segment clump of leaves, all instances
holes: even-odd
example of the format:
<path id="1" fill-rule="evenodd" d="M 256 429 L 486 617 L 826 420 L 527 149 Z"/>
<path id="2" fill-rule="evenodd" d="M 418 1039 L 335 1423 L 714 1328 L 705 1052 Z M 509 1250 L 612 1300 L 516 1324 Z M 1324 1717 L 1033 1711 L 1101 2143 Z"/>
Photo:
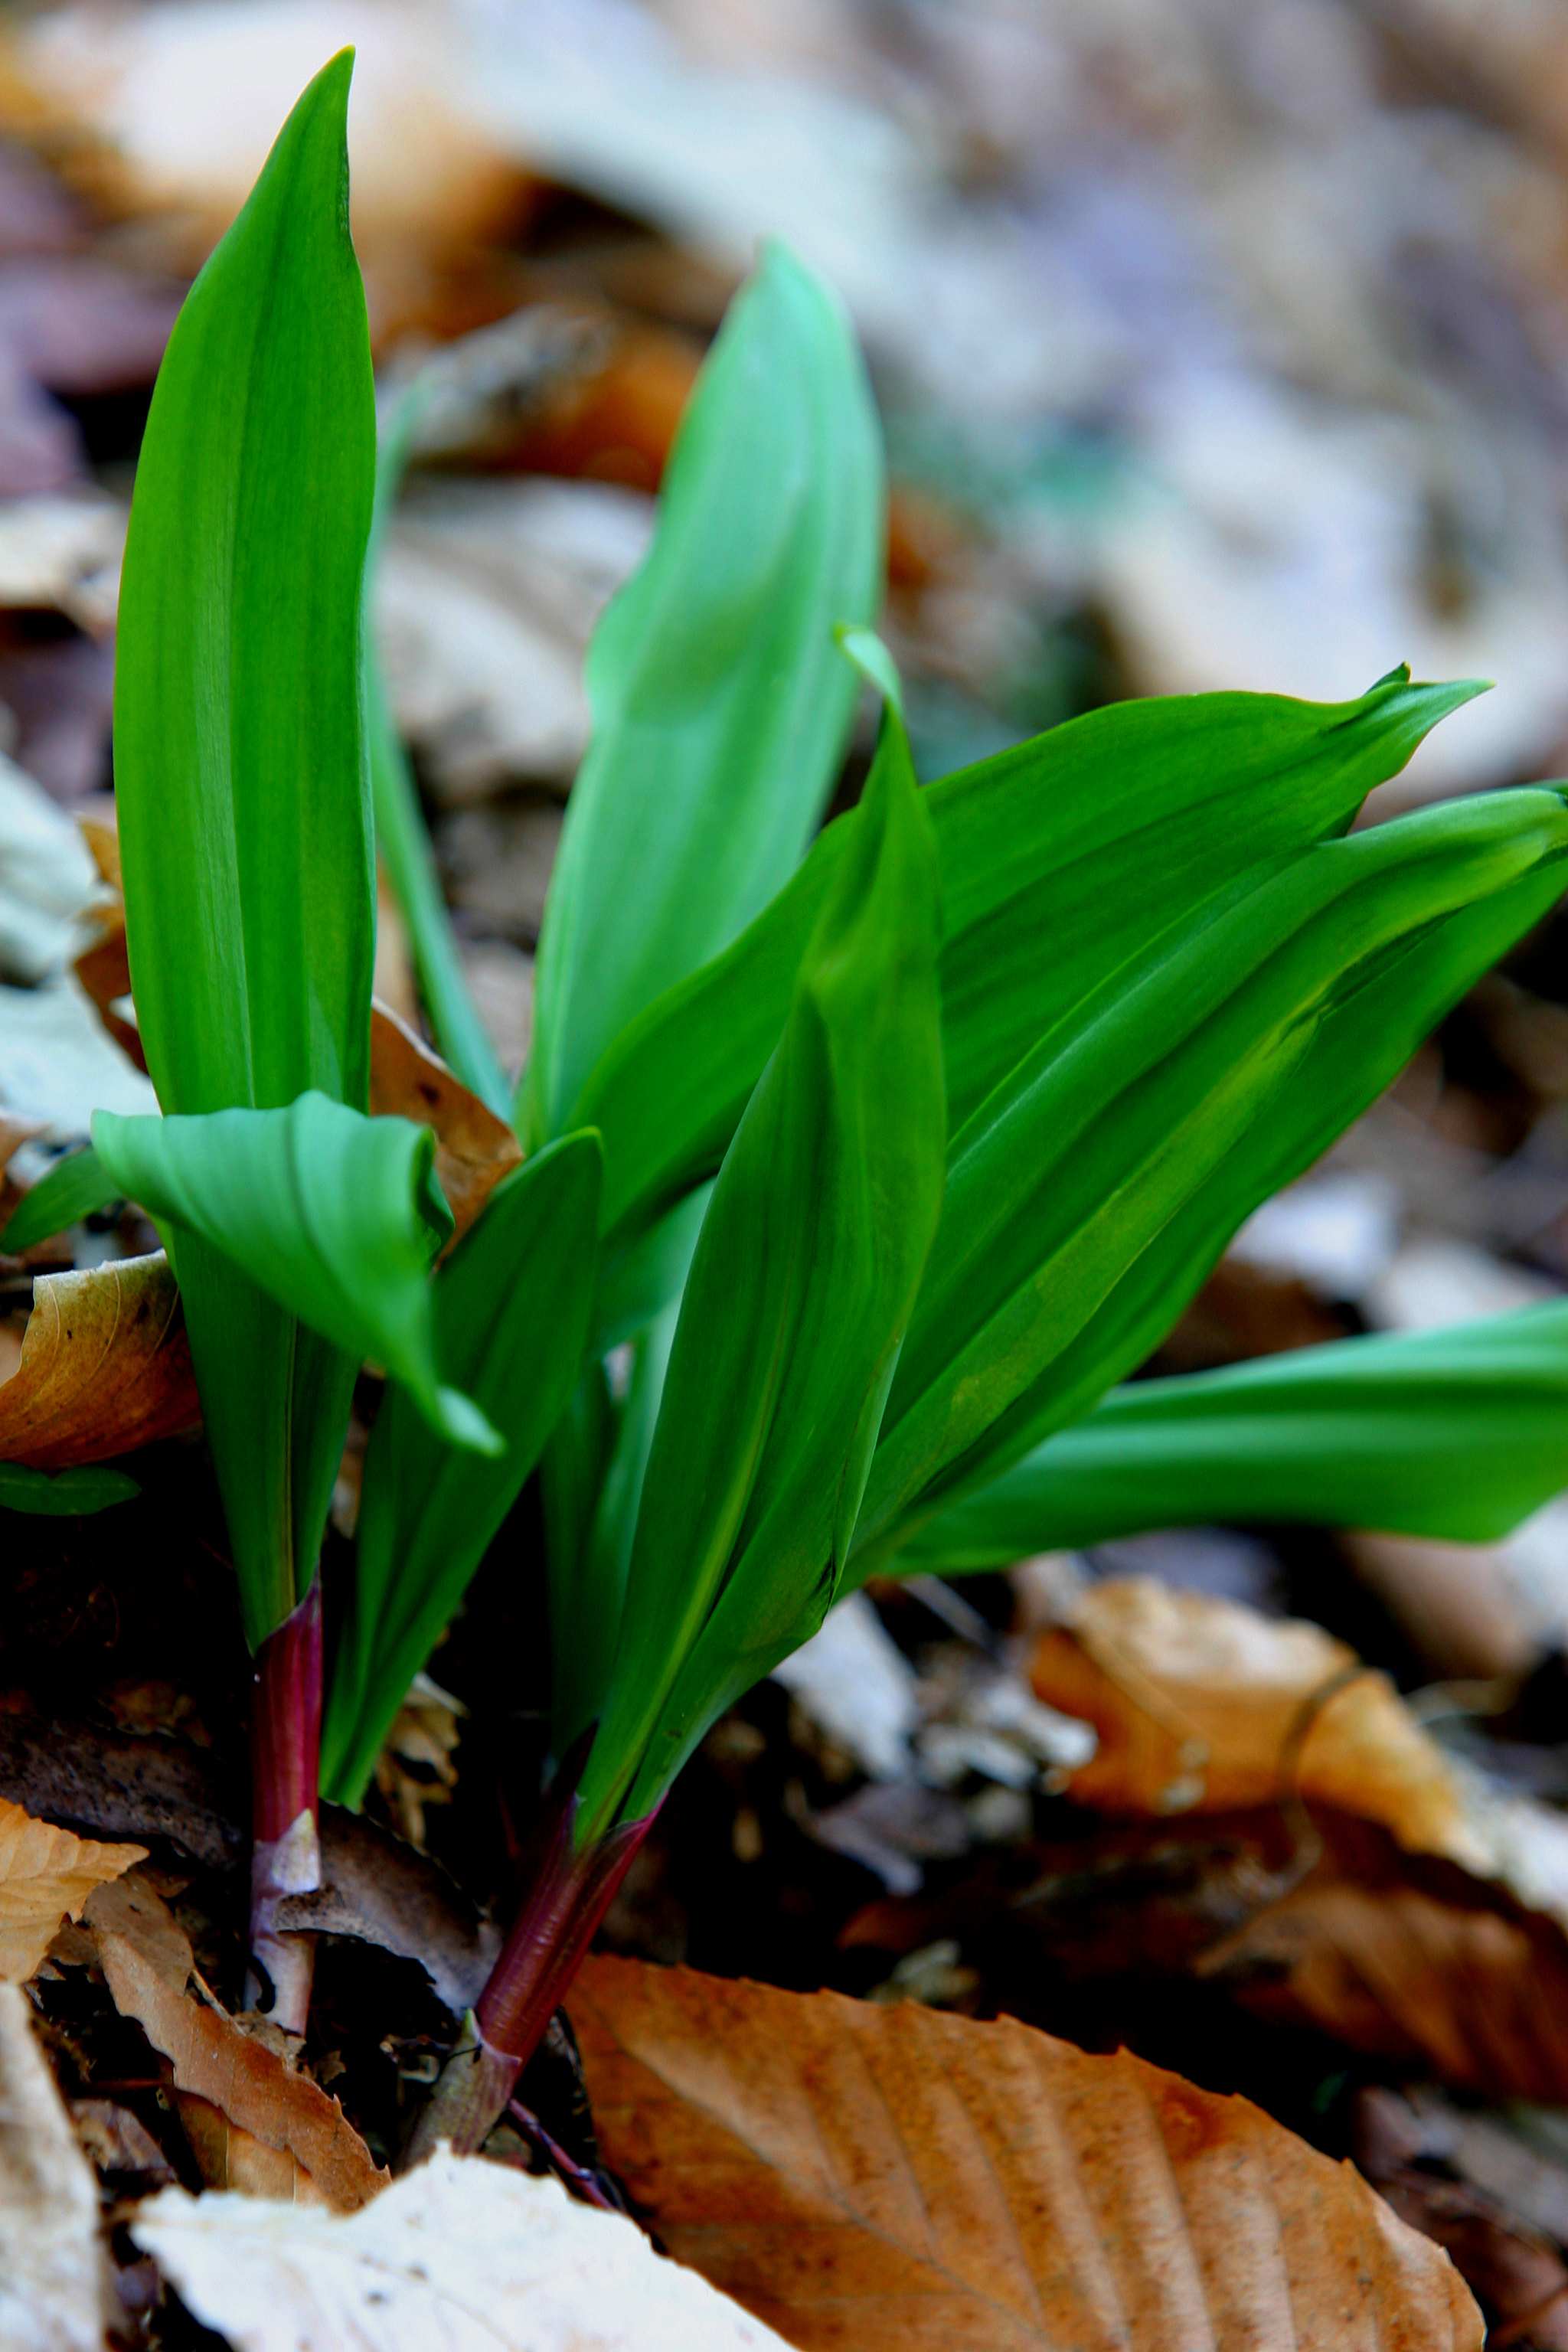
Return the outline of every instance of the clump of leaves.
<path id="1" fill-rule="evenodd" d="M 557 1769 L 520 1917 L 421 2129 L 473 2145 L 502 2106 L 673 1778 L 715 1717 L 872 1572 L 984 1565 L 1051 1541 L 1275 1507 L 1465 1535 L 1496 1533 L 1558 1485 L 1563 1318 L 1553 1310 L 1471 1334 L 1352 1343 L 1285 1366 L 1118 1391 L 1183 1310 L 1239 1223 L 1360 1114 L 1447 1009 L 1563 888 L 1568 804 L 1549 786 L 1458 802 L 1352 835 L 1360 803 L 1475 686 L 1416 686 L 1402 669 L 1337 707 L 1225 694 L 1102 710 L 921 790 L 914 778 L 893 664 L 875 636 L 884 488 L 875 413 L 848 326 L 827 289 L 776 247 L 735 302 L 681 427 L 647 563 L 603 619 L 588 664 L 594 740 L 570 804 L 538 956 L 535 1050 L 514 1111 L 525 1154 L 454 1252 L 424 1129 L 366 1116 L 371 790 L 404 891 L 433 1023 L 456 1071 L 493 1107 L 500 1081 L 461 979 L 379 682 L 365 679 L 362 587 L 374 454 L 363 307 L 343 228 L 342 60 L 302 99 L 248 207 L 194 292 L 159 383 L 128 551 L 117 740 L 133 989 L 164 1120 L 94 1122 L 102 1185 L 140 1198 L 168 1232 L 259 1669 L 258 1937 L 278 1890 L 310 1866 L 320 1630 L 311 1579 L 354 1370 L 368 1356 L 390 1375 L 366 1460 L 354 1588 L 330 1679 L 320 1766 L 326 1793 L 357 1803 L 389 1722 L 536 1462 L 549 1539 Z M 864 678 L 885 706 L 860 803 L 816 836 Z M 1411 1444 L 1443 1460 L 1441 1478 L 1410 1480 Z"/>

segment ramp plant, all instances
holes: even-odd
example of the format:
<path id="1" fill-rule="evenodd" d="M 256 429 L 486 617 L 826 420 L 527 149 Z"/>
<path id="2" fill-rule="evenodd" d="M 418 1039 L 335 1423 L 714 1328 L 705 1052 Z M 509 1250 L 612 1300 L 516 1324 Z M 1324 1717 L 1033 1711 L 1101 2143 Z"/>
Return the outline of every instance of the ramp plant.
<path id="1" fill-rule="evenodd" d="M 253 1947 L 285 2023 L 303 2023 L 309 1958 L 274 1931 L 279 1895 L 313 1883 L 321 1652 L 317 1558 L 356 1369 L 367 1358 L 389 1375 L 366 1461 L 358 1551 L 321 1737 L 321 1787 L 359 1802 L 391 1717 L 536 1462 L 549 1545 L 555 1769 L 517 1920 L 420 2130 L 474 2144 L 500 2111 L 680 1766 L 719 1713 L 872 1573 L 966 1569 L 1153 1522 L 1279 1513 L 1477 1537 L 1497 1533 L 1563 1483 L 1563 1310 L 1121 1389 L 1183 1309 L 1240 1223 L 1355 1118 L 1468 984 L 1553 903 L 1568 877 L 1568 804 L 1556 786 L 1459 801 L 1352 835 L 1360 803 L 1475 687 L 1417 686 L 1403 669 L 1334 707 L 1236 693 L 1118 706 L 921 789 L 890 658 L 876 637 L 882 461 L 866 380 L 838 305 L 798 261 L 771 249 L 731 312 L 680 431 L 648 560 L 602 621 L 588 663 L 594 738 L 569 810 L 537 960 L 536 1046 L 513 1110 L 527 1154 L 454 1252 L 425 1129 L 367 1116 L 373 788 L 439 1039 L 458 1073 L 493 1105 L 503 1085 L 464 985 L 363 623 L 375 447 L 363 299 L 344 224 L 346 57 L 306 91 L 246 210 L 192 293 L 161 375 L 136 489 L 123 593 L 115 744 L 133 992 L 162 1119 L 95 1119 L 92 1150 L 29 1195 L 10 1239 L 123 1191 L 159 1219 L 177 1269 L 257 1673 Z M 876 754 L 858 805 L 817 832 L 865 680 L 882 700 Z"/>

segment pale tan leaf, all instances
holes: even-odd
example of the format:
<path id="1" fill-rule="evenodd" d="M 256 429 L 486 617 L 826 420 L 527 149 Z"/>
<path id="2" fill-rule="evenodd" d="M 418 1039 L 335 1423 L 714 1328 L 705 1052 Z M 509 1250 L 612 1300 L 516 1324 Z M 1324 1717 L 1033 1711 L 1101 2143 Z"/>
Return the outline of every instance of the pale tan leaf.
<path id="1" fill-rule="evenodd" d="M 0 1459 L 53 1471 L 108 1459 L 192 1426 L 201 1416 L 175 1279 L 162 1252 L 37 1279 L 19 1367 L 0 1388 Z"/>
<path id="2" fill-rule="evenodd" d="M 80 1839 L 69 1832 L 33 1818 L 20 1806 L 0 1797 L 0 1981 L 18 1985 L 32 1978 L 65 1917 L 79 1918 L 92 1890 L 147 1857 L 142 1845 L 102 1843 Z"/>
<path id="3" fill-rule="evenodd" d="M 725 2299 L 694 2272 L 659 2256 L 630 2221 L 570 2202 L 559 2182 L 445 2152 L 393 2186 L 370 2208 L 347 2219 L 255 2200 L 169 2190 L 140 2208 L 131 2228 L 138 2244 L 153 2254 L 190 2310 L 242 2352 L 783 2352 L 779 2338 Z"/>
<path id="4" fill-rule="evenodd" d="M 16 1985 L 0 1984 L 0 2343 L 7 2352 L 100 2352 L 104 2341 L 106 2273 L 100 2243 L 98 2189 L 31 2029 L 29 2002 Z"/>
<path id="5" fill-rule="evenodd" d="M 1362 1668 L 1353 1652 L 1312 1623 L 1268 1619 L 1240 1604 L 1132 1577 L 1088 1587 L 1075 1601 L 1069 1623 L 1042 1634 L 1030 1658 L 1030 1678 L 1040 1699 L 1095 1725 L 1098 1749 L 1069 1783 L 1075 1800 L 1108 1811 L 1162 1814 L 1220 1811 L 1276 1802 L 1292 1785 L 1302 1796 L 1384 1824 L 1407 1850 L 1436 1853 L 1484 1874 L 1495 1858 L 1472 1818 L 1469 1790 L 1443 1751 L 1410 1713 L 1385 1675 Z"/>
<path id="6" fill-rule="evenodd" d="M 1094 2056 L 1009 2021 L 983 2024 L 908 2004 L 883 2008 L 826 1992 L 811 1997 L 602 1957 L 586 1963 L 570 1999 L 603 2150 L 665 2242 L 805 2352 L 1176 2352 L 1211 2344 L 1217 2352 L 1478 2352 L 1480 2316 L 1447 2258 L 1398 2221 L 1350 2167 L 1332 2164 L 1242 2099 L 1215 2097 L 1130 2055 Z"/>
<path id="7" fill-rule="evenodd" d="M 522 1160 L 521 1147 L 513 1129 L 468 1090 L 388 1007 L 376 1002 L 372 1013 L 370 1108 L 373 1115 L 397 1115 L 436 1129 L 436 1171 L 456 1220 L 454 1240 L 460 1239 L 479 1215 L 494 1187 Z"/>
<path id="8" fill-rule="evenodd" d="M 136 2017 L 153 2044 L 173 2063 L 175 2087 L 216 2105 L 231 2124 L 293 2160 L 310 2179 L 321 2198 L 339 2210 L 353 2211 L 375 2196 L 387 2181 L 334 2098 L 221 2011 L 187 1992 L 193 1964 L 191 1946 L 173 1916 L 150 1886 L 135 1879 L 99 1892 L 85 1910 L 110 1993 L 121 2014 Z"/>

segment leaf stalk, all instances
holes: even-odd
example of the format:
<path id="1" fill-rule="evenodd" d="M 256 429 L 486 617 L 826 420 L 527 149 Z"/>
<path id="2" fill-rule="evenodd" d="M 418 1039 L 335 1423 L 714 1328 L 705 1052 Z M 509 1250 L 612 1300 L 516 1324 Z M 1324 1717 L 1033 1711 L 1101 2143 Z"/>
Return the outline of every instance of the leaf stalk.
<path id="1" fill-rule="evenodd" d="M 314 1891 L 321 1885 L 318 1790 L 322 1691 L 322 1621 L 319 1571 L 304 1598 L 262 1645 L 256 1655 L 251 1726 L 252 1806 L 253 1833 L 249 1947 L 251 1964 L 245 1990 L 247 2007 L 268 2007 L 272 2021 L 289 2033 L 304 2033 L 310 2003 L 315 1949 L 314 1935 L 278 1930 L 277 1909 L 287 1896 Z"/>

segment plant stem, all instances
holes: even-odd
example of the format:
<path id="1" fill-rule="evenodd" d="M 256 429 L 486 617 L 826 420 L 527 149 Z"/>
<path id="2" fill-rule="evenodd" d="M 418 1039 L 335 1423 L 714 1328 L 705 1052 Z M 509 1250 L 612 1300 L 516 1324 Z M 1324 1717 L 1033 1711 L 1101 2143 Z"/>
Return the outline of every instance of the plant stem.
<path id="1" fill-rule="evenodd" d="M 420 2116 L 405 2158 L 405 2166 L 416 2165 L 447 2139 L 458 2154 L 476 2151 L 506 2109 L 523 2068 L 538 2047 L 626 1872 L 657 1817 L 658 1808 L 639 1821 L 620 1823 L 579 1852 L 573 1838 L 580 1803 L 564 1768 L 534 1843 L 535 1864 L 527 1896 L 469 2021 L 469 2031 L 448 2060 L 436 2090 Z"/>
<path id="2" fill-rule="evenodd" d="M 275 1924 L 279 1906 L 287 1895 L 314 1891 L 321 1883 L 317 1813 L 322 1688 L 322 1627 L 319 1572 L 303 1600 L 263 1643 L 256 1656 L 251 1727 L 253 1834 L 249 1948 L 252 1964 L 245 1985 L 247 2006 L 266 2008 L 273 2021 L 289 2033 L 303 2034 L 308 2018 L 315 1950 L 313 1934 L 279 1932 Z"/>

